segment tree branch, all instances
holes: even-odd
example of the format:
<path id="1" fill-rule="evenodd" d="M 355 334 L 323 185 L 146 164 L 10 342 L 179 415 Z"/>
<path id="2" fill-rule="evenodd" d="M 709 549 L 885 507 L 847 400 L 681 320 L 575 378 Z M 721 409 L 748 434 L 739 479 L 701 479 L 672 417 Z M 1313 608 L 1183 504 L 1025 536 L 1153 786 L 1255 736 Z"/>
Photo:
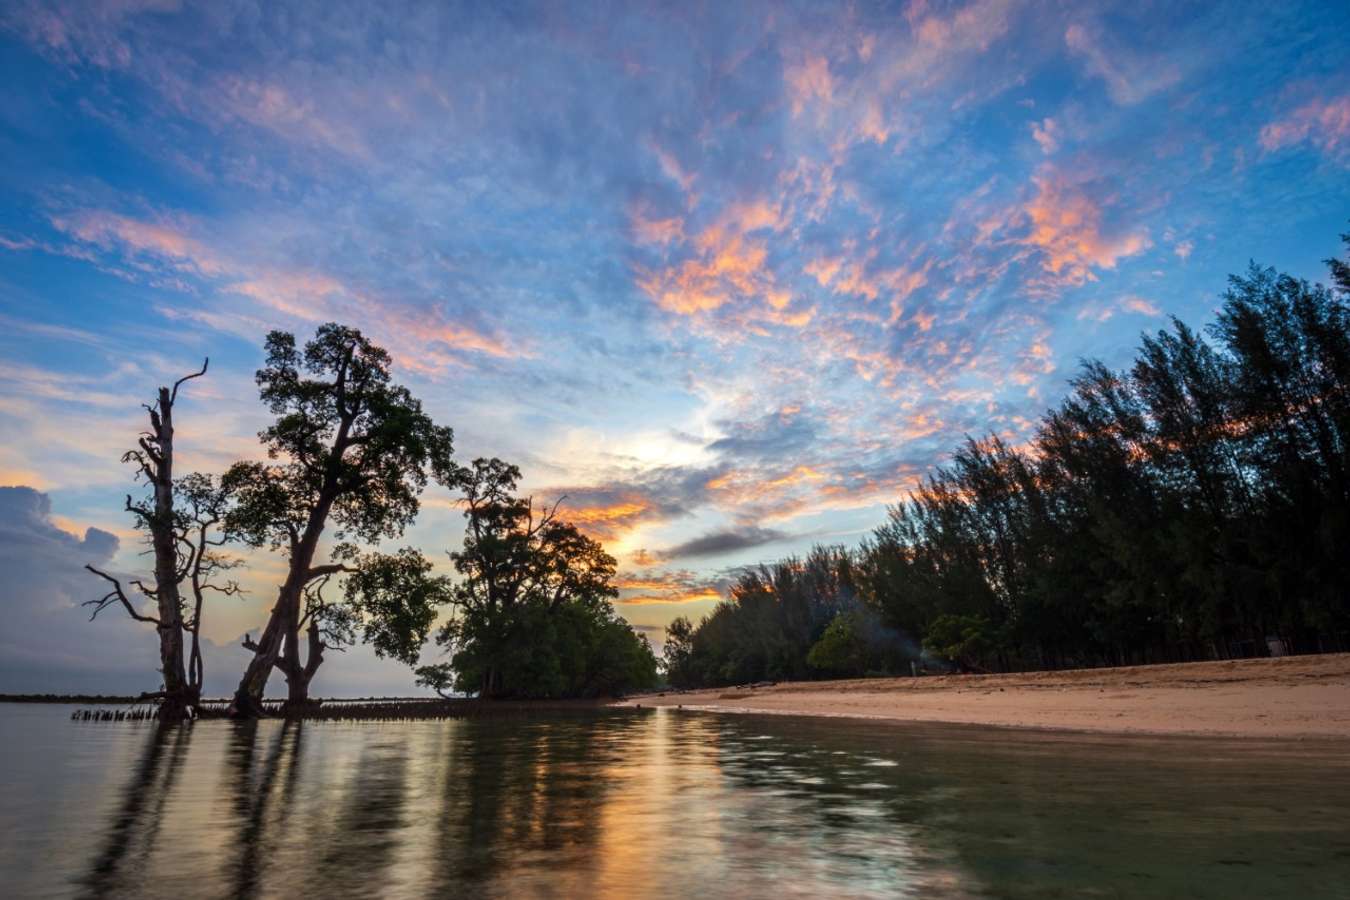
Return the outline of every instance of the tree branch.
<path id="1" fill-rule="evenodd" d="M 174 384 L 172 388 L 170 399 L 171 404 L 176 401 L 176 397 L 179 387 L 185 382 L 192 379 L 203 376 L 207 371 L 209 364 L 209 357 L 205 357 L 202 368 L 198 371 L 178 379 Z"/>
<path id="2" fill-rule="evenodd" d="M 119 580 L 97 569 L 91 565 L 85 565 L 87 570 L 109 582 L 113 585 L 113 590 L 98 600 L 87 601 L 81 605 L 95 606 L 91 621 L 102 611 L 115 601 L 120 602 L 130 616 L 138 621 L 154 624 L 157 628 L 161 626 L 161 621 L 157 618 L 139 614 L 126 596 Z"/>

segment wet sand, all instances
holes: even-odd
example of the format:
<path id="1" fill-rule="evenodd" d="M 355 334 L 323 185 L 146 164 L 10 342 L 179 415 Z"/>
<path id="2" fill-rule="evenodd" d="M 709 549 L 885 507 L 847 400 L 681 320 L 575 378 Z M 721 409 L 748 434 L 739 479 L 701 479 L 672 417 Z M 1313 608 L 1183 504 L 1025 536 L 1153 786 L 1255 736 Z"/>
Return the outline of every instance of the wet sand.
<path id="1" fill-rule="evenodd" d="M 1350 653 L 1328 655 L 995 675 L 962 675 L 781 683 L 772 686 L 728 688 L 635 697 L 622 705 L 674 706 L 732 712 L 845 717 L 972 724 L 1096 732 L 1284 738 L 1350 738 Z"/>

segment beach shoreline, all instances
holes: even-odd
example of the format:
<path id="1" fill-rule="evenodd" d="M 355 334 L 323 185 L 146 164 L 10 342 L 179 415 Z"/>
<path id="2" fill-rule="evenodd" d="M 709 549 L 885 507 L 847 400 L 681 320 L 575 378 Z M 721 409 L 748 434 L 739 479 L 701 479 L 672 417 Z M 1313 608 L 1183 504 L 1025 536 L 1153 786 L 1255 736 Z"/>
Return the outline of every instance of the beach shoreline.
<path id="1" fill-rule="evenodd" d="M 800 682 L 652 694 L 627 699 L 618 706 L 675 707 L 719 712 L 854 718 L 891 721 L 980 725 L 1107 734 L 1177 735 L 1245 738 L 1350 740 L 1350 653 L 1125 667 L 982 675 L 955 675 Z"/>

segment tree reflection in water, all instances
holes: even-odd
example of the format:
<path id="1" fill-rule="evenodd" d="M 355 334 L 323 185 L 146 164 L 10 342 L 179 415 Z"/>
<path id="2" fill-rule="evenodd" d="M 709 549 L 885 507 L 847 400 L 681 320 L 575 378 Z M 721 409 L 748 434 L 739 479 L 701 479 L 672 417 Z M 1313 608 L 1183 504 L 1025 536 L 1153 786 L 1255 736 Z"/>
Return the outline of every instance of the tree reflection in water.
<path id="1" fill-rule="evenodd" d="M 191 732 L 191 724 L 166 724 L 154 723 L 131 777 L 122 791 L 120 803 L 109 826 L 101 849 L 87 874 L 80 882 L 86 896 L 103 897 L 118 893 L 142 875 L 146 862 L 155 851 L 166 806 L 183 765 Z"/>
<path id="2" fill-rule="evenodd" d="M 234 854 L 233 872 L 234 896 L 244 898 L 256 896 L 271 855 L 272 835 L 284 827 L 291 812 L 295 789 L 300 777 L 303 754 L 302 740 L 305 726 L 301 721 L 285 721 L 271 738 L 261 762 L 257 759 L 260 737 L 257 719 L 229 723 L 232 730 L 225 756 L 227 773 L 220 783 L 229 794 L 237 836 L 233 842 Z"/>
<path id="3" fill-rule="evenodd" d="M 25 812 L 25 845 L 52 857 L 63 846 L 92 848 L 74 889 L 90 897 L 422 896 L 774 896 L 1039 896 L 1101 893 L 1134 896 L 1325 896 L 1327 884 L 1350 884 L 1350 849 L 1343 826 L 1350 799 L 1350 760 L 1319 746 L 1116 738 L 644 710 L 477 721 L 390 723 L 199 723 L 191 728 L 127 727 L 99 731 L 95 759 L 111 767 L 134 745 L 134 762 L 115 787 L 85 803 L 87 822 L 71 817 L 74 795 L 53 779 L 4 796 Z M 0 867 L 0 883 L 18 883 L 26 894 L 69 895 L 68 873 L 21 870 Z"/>

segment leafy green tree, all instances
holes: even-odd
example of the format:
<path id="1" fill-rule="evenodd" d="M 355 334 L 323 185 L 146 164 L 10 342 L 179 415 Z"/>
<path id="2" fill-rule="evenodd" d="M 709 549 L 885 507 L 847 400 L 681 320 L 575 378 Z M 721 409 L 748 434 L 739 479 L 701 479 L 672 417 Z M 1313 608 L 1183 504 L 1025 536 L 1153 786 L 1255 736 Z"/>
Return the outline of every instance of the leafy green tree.
<path id="1" fill-rule="evenodd" d="M 449 662 L 419 669 L 419 682 L 442 692 L 449 686 L 485 697 L 548 697 L 595 696 L 648 687 L 655 683 L 656 665 L 650 646 L 613 611 L 615 561 L 599 544 L 557 517 L 558 506 L 537 508 L 531 498 L 515 496 L 520 469 L 498 459 L 476 459 L 461 477 L 467 523 L 463 547 L 450 555 L 460 579 L 451 594 L 452 615 L 437 634 L 437 641 L 450 655 Z"/>
<path id="2" fill-rule="evenodd" d="M 696 686 L 698 682 L 692 669 L 693 637 L 695 625 L 689 618 L 681 616 L 676 618 L 666 627 L 663 654 L 663 665 L 667 681 L 676 688 L 686 688 Z"/>
<path id="3" fill-rule="evenodd" d="M 868 645 L 857 620 L 857 613 L 845 612 L 838 615 L 827 627 L 824 633 L 807 654 L 807 663 L 813 668 L 832 675 L 852 676 L 866 674 L 868 658 Z"/>
<path id="4" fill-rule="evenodd" d="M 288 681 L 288 703 L 302 704 L 308 701 L 309 685 L 322 660 L 327 634 L 340 643 L 352 632 L 351 604 L 328 603 L 321 595 L 324 583 L 338 573 L 356 577 L 353 584 L 367 584 L 362 571 L 382 558 L 358 553 L 355 542 L 373 544 L 400 535 L 419 512 L 419 496 L 431 477 L 443 484 L 455 484 L 460 472 L 452 461 L 452 430 L 435 424 L 405 387 L 390 382 L 390 355 L 351 327 L 324 324 L 301 352 L 291 334 L 272 331 L 266 342 L 267 362 L 256 374 L 261 396 L 276 420 L 259 435 L 271 461 L 236 463 L 223 478 L 235 501 L 226 526 L 248 544 L 284 553 L 288 571 L 261 637 L 244 645 L 255 653 L 236 690 L 234 706 L 239 716 L 257 715 L 270 672 L 278 667 Z M 387 652 L 414 639 L 424 611 L 401 610 L 387 625 L 405 631 L 401 636 L 380 638 Z M 322 534 L 332 522 L 338 542 L 326 561 L 320 561 Z M 409 576 L 422 568 L 405 561 L 382 563 Z M 387 611 L 378 601 L 361 606 L 366 621 Z M 308 658 L 301 658 L 301 627 L 308 628 Z M 438 595 L 434 588 L 415 594 L 429 602 Z"/>
<path id="5" fill-rule="evenodd" d="M 946 614 L 937 617 L 930 626 L 924 641 L 925 648 L 936 655 L 954 663 L 964 670 L 975 671 L 987 671 L 987 665 L 991 657 L 998 650 L 999 636 L 991 622 L 982 616 L 965 616 Z"/>

